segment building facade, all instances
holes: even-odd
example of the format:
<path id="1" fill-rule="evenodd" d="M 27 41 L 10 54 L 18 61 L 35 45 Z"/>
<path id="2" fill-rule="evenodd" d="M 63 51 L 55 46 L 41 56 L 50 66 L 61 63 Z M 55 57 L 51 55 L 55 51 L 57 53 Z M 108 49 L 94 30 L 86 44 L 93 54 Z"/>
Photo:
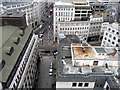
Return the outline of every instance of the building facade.
<path id="1" fill-rule="evenodd" d="M 87 40 L 89 34 L 89 30 L 90 22 L 88 21 L 74 21 L 66 22 L 68 21 L 64 22 L 66 21 L 62 22 L 57 22 L 59 23 L 58 26 L 58 36 L 60 33 L 64 33 L 66 35 L 76 35 L 80 38 L 84 38 L 82 39 Z"/>
<path id="2" fill-rule="evenodd" d="M 11 1 L 6 2 L 8 1 L 6 1 L 2 2 L 2 8 L 4 8 L 4 12 L 5 11 L 10 13 L 14 11 L 20 12 L 19 11 L 25 12 L 26 16 L 26 21 L 27 25 L 32 25 L 33 28 L 38 25 L 40 24 L 42 11 L 43 11 L 45 6 L 44 7 L 45 3 L 46 2 L 42 2 L 41 0 L 41 2 L 34 0 L 27 1 L 21 0 L 23 1 L 17 1 L 17 2 L 13 0 Z"/>
<path id="3" fill-rule="evenodd" d="M 107 90 L 112 89 L 119 90 L 120 88 L 120 84 L 118 76 L 120 76 L 118 73 L 120 63 L 118 63 L 118 58 L 119 50 L 116 49 L 118 48 L 111 47 L 105 48 L 98 46 L 94 47 L 89 45 L 88 44 L 84 45 L 80 43 L 67 43 L 66 41 L 61 43 L 60 42 L 58 49 L 58 60 L 56 82 L 56 90 L 60 90 L 61 88 L 64 90 L 74 90 L 72 89 L 81 90 L 94 90 L 103 89 Z M 109 52 L 109 56 L 108 54 Z M 111 58 L 113 59 L 110 59 Z"/>
<path id="4" fill-rule="evenodd" d="M 112 24 L 108 24 L 106 30 L 105 29 L 102 41 L 101 46 L 105 46 L 110 47 L 110 46 L 119 47 L 120 45 L 120 30 L 119 32 L 120 25 L 119 27 L 118 23 L 114 23 Z"/>
<path id="5" fill-rule="evenodd" d="M 74 20 L 75 9 L 73 4 L 69 3 L 67 3 L 55 2 L 53 10 L 53 23 L 54 27 L 53 25 L 54 33 L 54 40 L 57 40 L 58 30 L 58 20 L 59 22 L 62 21 L 69 21 Z"/>
<path id="6" fill-rule="evenodd" d="M 17 12 L 7 13 L 8 12 L 4 13 L 1 15 L 0 16 L 1 23 L 0 26 L 4 26 L 9 25 L 16 26 L 22 29 L 25 29 L 27 27 L 26 22 L 26 17 L 25 13 L 21 12 Z"/>
<path id="7" fill-rule="evenodd" d="M 94 14 L 96 15 L 92 15 L 90 18 L 90 25 L 89 32 L 88 41 L 99 41 L 101 33 L 101 28 L 103 21 L 103 15 L 101 14 Z"/>
<path id="8" fill-rule="evenodd" d="M 38 36 L 34 34 L 33 35 L 32 27 L 26 27 L 26 29 L 24 30 L 19 29 L 18 27 L 12 26 L 3 26 L 1 31 L 0 32 L 2 32 L 2 46 L 0 51 L 3 51 L 1 52 L 2 54 L 1 61 L 0 66 L 1 64 L 0 73 L 1 76 L 0 81 L 1 89 L 5 89 L 10 88 L 14 90 L 14 89 L 23 88 L 32 88 L 34 83 L 35 78 L 36 76 L 37 68 L 38 48 Z"/>

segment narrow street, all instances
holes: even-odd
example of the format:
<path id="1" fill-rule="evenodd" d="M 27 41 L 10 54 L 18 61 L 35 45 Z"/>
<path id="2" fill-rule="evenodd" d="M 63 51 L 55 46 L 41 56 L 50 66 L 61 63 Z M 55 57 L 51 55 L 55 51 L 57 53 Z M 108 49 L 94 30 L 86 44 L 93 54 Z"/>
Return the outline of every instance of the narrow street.
<path id="1" fill-rule="evenodd" d="M 55 76 L 54 75 L 50 76 L 49 75 L 49 70 L 50 62 L 53 62 L 55 66 L 55 60 L 53 56 L 43 56 L 40 66 L 40 70 L 39 73 L 40 71 L 38 78 L 37 87 L 35 88 L 52 88 L 52 84 L 56 83 L 55 82 Z M 54 70 L 53 72 L 55 72 Z"/>
<path id="2" fill-rule="evenodd" d="M 56 78 L 54 74 L 56 73 L 56 58 L 55 60 L 53 53 L 51 52 L 57 49 L 57 45 L 52 43 L 54 42 L 53 38 L 53 34 L 52 25 L 53 21 L 52 21 L 53 19 L 52 14 L 51 16 L 50 14 L 49 11 L 51 9 L 48 9 L 48 10 L 43 17 L 44 21 L 45 21 L 43 25 L 43 28 L 42 29 L 38 29 L 38 30 L 34 32 L 39 35 L 41 33 L 39 32 L 44 32 L 43 35 L 43 37 L 39 37 L 39 43 L 40 41 L 39 46 L 39 55 L 43 57 L 40 59 L 40 62 L 38 66 L 39 70 L 38 68 L 38 74 L 37 79 L 35 83 L 35 88 L 53 88 L 52 85 L 55 85 Z M 51 76 L 49 76 L 49 70 L 51 61 L 53 64 L 53 75 Z M 43 51 L 52 51 L 49 53 L 45 53 L 41 52 L 41 48 Z M 50 18 L 49 16 L 48 18 L 49 14 L 50 16 Z"/>

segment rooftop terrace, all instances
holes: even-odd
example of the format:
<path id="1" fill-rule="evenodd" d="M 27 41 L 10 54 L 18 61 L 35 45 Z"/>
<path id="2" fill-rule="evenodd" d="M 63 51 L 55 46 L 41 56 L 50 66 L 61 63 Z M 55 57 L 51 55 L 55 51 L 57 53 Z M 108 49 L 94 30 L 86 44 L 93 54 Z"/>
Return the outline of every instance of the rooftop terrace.
<path id="1" fill-rule="evenodd" d="M 88 46 L 82 47 L 81 45 L 77 44 L 72 44 L 71 46 L 72 50 L 71 51 L 73 59 L 75 60 L 90 59 L 96 59 L 100 60 L 98 59 L 102 60 L 106 60 L 104 59 L 109 60 L 118 60 L 118 59 L 120 55 L 120 51 L 116 50 L 116 48 L 114 47 L 103 47 L 105 48 L 97 46 L 92 47 Z"/>

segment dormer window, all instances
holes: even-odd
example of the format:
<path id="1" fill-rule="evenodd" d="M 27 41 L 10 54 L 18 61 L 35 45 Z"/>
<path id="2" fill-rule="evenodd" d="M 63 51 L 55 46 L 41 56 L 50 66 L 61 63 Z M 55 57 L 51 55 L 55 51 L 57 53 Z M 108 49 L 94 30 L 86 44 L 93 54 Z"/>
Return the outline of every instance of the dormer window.
<path id="1" fill-rule="evenodd" d="M 25 33 L 24 30 L 21 30 L 20 33 L 21 36 L 24 36 Z"/>
<path id="2" fill-rule="evenodd" d="M 0 70 L 2 70 L 2 69 L 5 65 L 5 60 L 1 60 L 3 61 L 0 61 Z"/>
<path id="3" fill-rule="evenodd" d="M 12 47 L 5 47 L 5 50 L 6 54 L 11 55 L 12 55 L 13 51 L 14 53 L 14 48 Z"/>
<path id="4" fill-rule="evenodd" d="M 20 40 L 20 38 L 18 37 L 16 38 L 14 38 L 14 42 L 15 44 L 19 44 Z"/>

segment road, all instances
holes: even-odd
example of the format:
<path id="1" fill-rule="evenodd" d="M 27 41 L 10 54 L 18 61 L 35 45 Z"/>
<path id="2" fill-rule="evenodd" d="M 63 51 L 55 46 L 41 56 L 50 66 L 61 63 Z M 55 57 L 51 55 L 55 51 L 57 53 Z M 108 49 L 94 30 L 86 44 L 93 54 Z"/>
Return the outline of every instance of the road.
<path id="1" fill-rule="evenodd" d="M 38 77 L 38 80 L 36 88 L 52 88 L 52 84 L 55 83 L 55 76 L 54 75 L 50 76 L 49 75 L 49 68 L 50 62 L 53 62 L 54 64 L 55 60 L 53 56 L 43 56 L 42 61 L 40 67 L 40 73 Z"/>
<path id="2" fill-rule="evenodd" d="M 53 62 L 54 66 L 54 69 L 57 69 L 56 68 L 56 60 L 51 52 L 51 55 L 50 53 L 46 54 L 43 55 L 41 52 L 42 51 L 39 51 L 41 57 L 42 56 L 41 60 L 40 58 L 40 62 L 38 66 L 39 67 L 38 72 L 38 77 L 35 83 L 35 88 L 52 88 L 52 84 L 54 84 L 56 80 L 54 79 L 57 77 L 53 76 L 55 75 L 49 76 L 49 66 L 50 62 Z M 47 13 L 46 11 L 44 18 L 43 16 L 43 18 L 45 22 L 42 29 L 40 30 L 38 30 L 34 31 L 34 33 L 39 35 L 42 30 L 42 32 L 44 31 L 43 37 L 41 39 L 39 36 L 39 42 L 40 42 L 39 46 L 39 50 L 44 49 L 46 51 L 53 51 L 57 49 L 57 44 L 52 43 L 54 42 L 53 35 L 52 25 L 53 21 L 52 22 L 53 18 L 52 15 L 49 17 L 47 19 L 47 16 L 49 16 L 49 12 L 50 8 Z M 55 70 L 53 71 L 53 73 L 57 72 Z"/>

